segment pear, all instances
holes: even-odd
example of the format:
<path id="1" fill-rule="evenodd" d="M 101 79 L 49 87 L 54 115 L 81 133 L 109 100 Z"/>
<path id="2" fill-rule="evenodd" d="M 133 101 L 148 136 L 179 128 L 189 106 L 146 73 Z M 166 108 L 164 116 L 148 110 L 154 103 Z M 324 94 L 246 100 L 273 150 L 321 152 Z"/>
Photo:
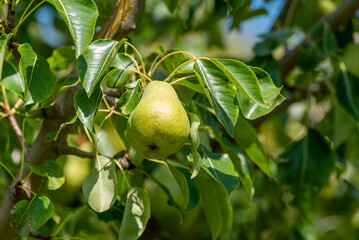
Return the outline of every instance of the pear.
<path id="1" fill-rule="evenodd" d="M 180 150 L 180 149 L 188 139 L 190 128 L 189 120 L 185 110 L 172 86 L 166 82 L 158 81 L 151 81 L 147 86 L 140 101 L 129 117 L 126 128 L 126 138 L 135 150 L 140 153 L 143 157 L 151 159 L 161 159 L 173 154 Z"/>

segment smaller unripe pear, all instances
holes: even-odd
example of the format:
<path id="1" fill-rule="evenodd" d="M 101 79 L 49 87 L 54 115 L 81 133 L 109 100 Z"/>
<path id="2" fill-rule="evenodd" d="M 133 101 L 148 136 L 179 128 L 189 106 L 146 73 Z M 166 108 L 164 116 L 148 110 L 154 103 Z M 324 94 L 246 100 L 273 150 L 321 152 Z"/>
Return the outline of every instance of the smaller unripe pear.
<path id="1" fill-rule="evenodd" d="M 126 138 L 133 148 L 143 156 L 143 157 L 153 159 L 160 159 L 173 154 L 180 150 L 183 145 L 188 141 L 190 126 L 189 120 L 185 110 L 176 93 L 172 86 L 166 82 L 158 81 L 152 81 L 147 86 L 139 103 L 129 117 L 126 129 Z"/>

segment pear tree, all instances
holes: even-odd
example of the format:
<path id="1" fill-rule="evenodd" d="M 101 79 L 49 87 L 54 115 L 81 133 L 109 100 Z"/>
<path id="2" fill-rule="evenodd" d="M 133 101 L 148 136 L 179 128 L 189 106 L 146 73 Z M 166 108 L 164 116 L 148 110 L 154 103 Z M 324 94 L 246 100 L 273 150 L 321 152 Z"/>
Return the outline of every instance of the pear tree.
<path id="1" fill-rule="evenodd" d="M 246 20 L 267 14 L 266 8 L 252 9 L 252 1 L 211 0 L 206 1 L 128 0 L 1 0 L 0 5 L 0 139 L 0 238 L 5 239 L 270 239 L 331 239 L 325 230 L 312 226 L 311 221 L 330 212 L 314 203 L 323 198 L 329 205 L 344 198 L 357 203 L 357 179 L 348 173 L 342 178 L 342 172 L 358 169 L 356 163 L 345 163 L 359 156 L 358 151 L 349 151 L 358 141 L 359 100 L 354 91 L 359 87 L 355 56 L 358 19 L 354 12 L 359 8 L 358 0 L 331 1 L 319 0 L 314 4 L 331 6 L 319 16 L 311 8 L 310 17 L 315 23 L 298 21 L 308 12 L 309 1 L 284 1 L 276 23 L 254 46 L 252 61 L 243 61 L 211 49 L 213 43 L 219 48 L 224 24 L 231 29 L 240 28 Z M 190 35 L 199 42 L 205 40 L 195 34 L 210 38 L 203 52 L 181 44 Z M 358 214 L 348 206 L 347 213 L 354 233 L 358 222 Z M 335 209 L 333 215 L 341 216 L 336 225 L 347 226 L 340 210 Z M 53 35 L 58 42 L 46 41 Z M 340 228 L 333 227 L 340 237 Z M 174 28 L 179 36 L 172 36 Z"/>

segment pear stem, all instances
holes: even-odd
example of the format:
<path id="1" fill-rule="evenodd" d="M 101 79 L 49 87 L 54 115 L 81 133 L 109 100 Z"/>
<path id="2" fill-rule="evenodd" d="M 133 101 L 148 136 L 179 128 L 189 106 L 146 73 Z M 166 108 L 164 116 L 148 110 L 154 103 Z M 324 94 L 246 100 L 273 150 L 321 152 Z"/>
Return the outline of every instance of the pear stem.
<path id="1" fill-rule="evenodd" d="M 174 69 L 172 73 L 164 80 L 164 82 L 168 82 L 179 69 L 185 65 L 193 61 L 202 60 L 200 59 L 206 60 L 210 60 L 209 58 L 203 57 L 197 57 L 199 58 L 194 58 L 186 61 L 181 64 Z"/>
<path id="2" fill-rule="evenodd" d="M 188 75 L 190 76 L 183 77 L 176 80 L 170 83 L 172 85 L 173 85 L 179 82 L 184 80 L 189 79 L 196 76 L 197 75 Z"/>
<path id="3" fill-rule="evenodd" d="M 190 56 L 194 59 L 196 58 L 195 56 L 190 53 L 186 51 L 175 51 L 173 52 L 168 54 L 161 58 L 154 66 L 155 67 L 151 66 L 151 67 L 148 74 L 149 77 L 153 77 L 152 76 L 154 72 L 161 63 L 167 58 L 173 55 L 178 54 L 182 54 L 180 53 L 186 54 Z M 157 56 L 157 57 L 153 63 L 155 63 L 161 55 Z"/>
<path id="4" fill-rule="evenodd" d="M 144 74 L 141 72 L 133 69 L 127 68 L 119 68 L 121 69 L 117 69 L 120 70 L 128 71 L 136 73 L 145 78 L 150 82 L 153 80 L 145 74 Z"/>
<path id="5" fill-rule="evenodd" d="M 134 58 L 134 57 L 127 53 L 124 53 L 124 55 L 130 58 L 135 65 L 135 66 L 138 72 L 139 71 L 140 73 L 140 69 L 139 66 L 137 62 Z"/>
<path id="6" fill-rule="evenodd" d="M 161 160 L 153 159 L 146 159 L 152 162 L 163 164 L 167 166 L 168 166 L 166 162 Z"/>
<path id="7" fill-rule="evenodd" d="M 139 58 L 140 61 L 143 69 L 141 70 L 143 70 L 143 74 L 146 75 L 146 72 L 144 63 L 142 58 L 140 54 L 136 48 L 131 43 L 127 42 L 125 42 L 125 45 L 127 45 L 131 47 L 135 52 Z"/>

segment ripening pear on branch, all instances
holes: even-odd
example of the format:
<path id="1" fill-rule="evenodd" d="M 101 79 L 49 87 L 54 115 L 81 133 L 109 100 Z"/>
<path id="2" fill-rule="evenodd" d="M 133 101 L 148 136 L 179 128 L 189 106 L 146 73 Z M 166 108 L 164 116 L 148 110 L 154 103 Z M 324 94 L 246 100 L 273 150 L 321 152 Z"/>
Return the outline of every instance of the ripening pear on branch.
<path id="1" fill-rule="evenodd" d="M 135 150 L 141 154 L 144 158 L 160 159 L 171 155 L 177 152 L 188 140 L 190 125 L 188 117 L 184 108 L 172 86 L 169 83 L 160 81 L 152 81 L 147 86 L 139 103 L 129 117 L 126 129 L 126 138 Z"/>

